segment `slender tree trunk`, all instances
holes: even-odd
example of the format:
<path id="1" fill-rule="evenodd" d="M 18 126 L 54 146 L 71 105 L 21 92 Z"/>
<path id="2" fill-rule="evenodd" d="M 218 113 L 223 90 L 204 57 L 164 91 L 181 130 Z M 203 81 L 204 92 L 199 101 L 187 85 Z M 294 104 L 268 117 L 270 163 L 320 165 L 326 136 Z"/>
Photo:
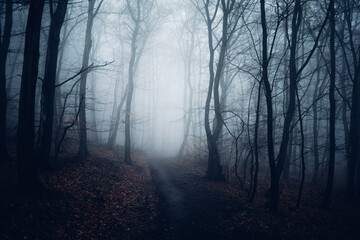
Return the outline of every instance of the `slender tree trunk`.
<path id="1" fill-rule="evenodd" d="M 86 89 L 88 70 L 81 72 L 80 89 L 79 98 L 79 102 L 81 102 L 80 106 L 79 123 L 79 133 L 80 143 L 78 151 L 78 155 L 81 157 L 85 157 L 89 154 L 88 150 L 87 139 L 86 111 Z M 88 16 L 85 37 L 85 43 L 82 62 L 82 68 L 87 69 L 89 66 L 89 58 L 92 45 L 92 30 L 94 17 L 94 7 L 96 0 L 88 0 L 89 3 L 88 8 Z"/>
<path id="2" fill-rule="evenodd" d="M 53 128 L 54 112 L 55 88 L 56 74 L 58 58 L 58 53 L 60 38 L 60 34 L 65 15 L 67 8 L 68 0 L 59 0 L 55 12 L 50 12 L 51 18 L 51 24 L 49 32 L 48 46 L 47 51 L 45 67 L 45 71 L 43 83 L 42 88 L 42 115 L 41 113 L 42 120 L 42 126 L 43 128 L 41 138 L 41 147 L 40 156 L 41 166 L 44 168 L 49 168 L 50 164 L 49 159 L 52 141 Z M 51 1 L 50 4 L 54 4 Z M 55 6 L 51 6 L 51 10 L 52 8 Z"/>
<path id="3" fill-rule="evenodd" d="M 192 62 L 193 64 L 192 59 L 194 48 L 194 39 L 195 35 L 193 30 L 191 33 L 190 47 L 187 49 L 186 53 L 187 59 L 185 59 L 186 75 L 186 84 L 189 91 L 188 108 L 186 112 L 186 122 L 184 136 L 178 155 L 179 159 L 183 157 L 184 150 L 187 144 L 192 118 L 193 92 L 193 88 L 191 78 L 192 70 L 191 72 Z M 186 91 L 186 89 L 183 90 Z M 195 24 L 195 19 L 194 22 Z"/>
<path id="4" fill-rule="evenodd" d="M 137 50 L 136 45 L 139 32 L 140 24 L 140 0 L 137 0 L 136 5 L 136 13 L 131 13 L 133 22 L 134 21 L 135 25 L 134 29 L 132 33 L 131 50 L 131 58 L 130 58 L 128 74 L 129 74 L 128 83 L 128 91 L 126 101 L 125 124 L 125 162 L 132 165 L 131 152 L 131 137 L 130 133 L 131 127 L 131 123 L 130 119 L 131 115 L 131 105 L 133 96 L 134 86 L 135 65 Z M 132 7 L 128 6 L 130 10 L 130 8 Z"/>
<path id="5" fill-rule="evenodd" d="M 114 147 L 118 130 L 118 129 L 120 122 L 121 111 L 122 109 L 128 94 L 128 84 L 127 84 L 120 102 L 117 108 L 115 120 L 112 124 L 107 145 L 110 149 Z"/>
<path id="6" fill-rule="evenodd" d="M 347 171 L 348 169 L 347 178 L 347 190 L 346 188 L 347 196 L 351 198 L 354 196 L 355 178 L 356 169 L 360 156 L 360 140 L 359 142 L 360 134 L 360 76 L 360 70 L 356 68 L 356 73 L 354 77 L 352 93 L 352 105 L 350 116 L 350 157 L 348 162 Z M 360 54 L 358 62 L 360 63 Z"/>
<path id="7" fill-rule="evenodd" d="M 25 43 L 23 67 L 22 71 L 19 110 L 18 123 L 18 135 L 17 152 L 18 182 L 20 187 L 25 191 L 33 192 L 39 185 L 39 181 L 36 172 L 36 165 L 34 153 L 34 119 L 35 101 L 36 83 L 38 75 L 39 51 L 40 33 L 42 16 L 45 0 L 31 0 L 25 35 Z"/>
<path id="8" fill-rule="evenodd" d="M 299 75 L 297 71 L 296 62 L 297 40 L 299 28 L 300 28 L 302 17 L 302 8 L 300 0 L 296 0 L 294 8 L 292 23 L 291 44 L 290 48 L 289 75 L 290 82 L 289 91 L 289 101 L 287 109 L 285 116 L 284 124 L 282 132 L 282 136 L 279 153 L 277 159 L 277 178 L 280 179 L 282 171 L 284 167 L 285 160 L 289 139 L 289 131 L 296 107 L 295 100 L 296 87 L 298 76 Z"/>
<path id="9" fill-rule="evenodd" d="M 261 93 L 262 85 L 262 81 L 260 81 L 259 84 L 258 94 L 256 112 L 255 126 L 254 141 L 254 151 L 255 162 L 254 177 L 252 191 L 250 195 L 250 202 L 253 202 L 255 198 L 255 195 L 257 191 L 258 180 L 259 162 L 259 155 L 258 136 L 259 127 L 260 113 Z"/>
<path id="10" fill-rule="evenodd" d="M 5 11 L 5 17 L 4 30 L 2 31 L 0 22 L 0 157 L 3 161 L 9 159 L 6 143 L 6 124 L 7 102 L 6 79 L 6 65 L 10 42 L 12 25 L 13 19 L 12 13 L 13 9 L 12 10 L 13 5 L 12 0 L 6 0 Z M 4 11 L 1 7 L 0 11 Z M 0 3 L 1 5 L 4 3 Z"/>
<path id="11" fill-rule="evenodd" d="M 335 54 L 335 15 L 334 0 L 330 0 L 329 6 L 330 10 L 330 21 L 329 19 L 330 25 L 330 84 L 329 95 L 330 111 L 330 115 L 329 124 L 330 122 L 329 135 L 330 146 L 329 153 L 329 165 L 327 182 L 324 199 L 323 206 L 325 207 L 329 207 L 331 201 L 331 197 L 333 188 L 334 177 L 335 163 L 335 149 L 336 145 L 335 138 L 335 120 L 336 116 L 335 115 L 336 111 L 335 100 L 335 86 L 336 68 L 335 61 L 336 63 Z"/>
<path id="12" fill-rule="evenodd" d="M 348 163 L 350 158 L 351 158 L 350 147 L 349 131 L 348 112 L 347 100 L 343 99 L 342 98 L 341 104 L 342 122 L 344 130 L 344 139 L 345 147 L 346 159 Z M 341 61 L 343 62 L 342 66 L 341 83 L 341 92 L 342 96 L 346 98 L 348 97 L 346 79 L 347 79 L 346 74 L 346 60 L 344 59 Z"/>
<path id="13" fill-rule="evenodd" d="M 110 149 L 112 149 L 116 139 L 116 134 L 118 133 L 114 133 L 114 130 L 115 124 L 118 124 L 120 120 L 120 113 L 122 106 L 121 107 L 119 111 L 117 111 L 118 107 L 119 109 L 117 99 L 118 99 L 119 91 L 120 79 L 122 79 L 122 76 L 121 78 L 120 73 L 123 73 L 123 69 L 119 69 L 116 79 L 115 84 L 113 98 L 113 106 L 110 124 L 110 128 L 109 133 L 107 145 Z M 121 56 L 123 56 L 123 45 L 121 45 Z M 123 81 L 121 86 L 122 88 L 123 91 Z M 123 96 L 123 97 L 125 101 L 124 94 Z M 122 60 L 121 63 L 123 63 Z M 123 64 L 120 65 L 123 66 Z M 115 135 L 115 137 L 112 136 Z"/>
<path id="14" fill-rule="evenodd" d="M 354 196 L 355 178 L 356 169 L 359 161 L 360 155 L 360 109 L 360 72 L 359 68 L 360 58 L 359 54 L 358 64 L 358 68 L 355 75 L 354 80 L 352 92 L 352 107 L 350 117 L 350 157 L 348 163 L 348 169 L 347 190 L 347 194 L 350 198 Z"/>
<path id="15" fill-rule="evenodd" d="M 317 82 L 315 83 L 315 87 L 313 97 L 313 104 L 312 108 L 313 112 L 313 126 L 312 124 L 313 130 L 313 135 L 314 133 L 313 140 L 313 145 L 314 163 L 314 167 L 312 181 L 313 183 L 317 183 L 319 178 L 319 170 L 320 164 L 319 157 L 318 132 L 318 116 L 317 99 L 319 91 L 320 77 L 320 69 L 319 69 L 316 74 L 317 74 L 317 78 L 316 76 Z"/>
<path id="16" fill-rule="evenodd" d="M 287 181 L 289 180 L 290 174 L 291 161 L 293 157 L 292 155 L 293 141 L 294 135 L 294 131 L 291 131 L 290 134 L 289 139 L 289 143 L 288 150 L 287 152 L 284 166 L 283 177 L 284 180 Z"/>
<path id="17" fill-rule="evenodd" d="M 60 113 L 62 108 L 62 102 L 61 97 L 62 99 L 61 91 L 60 87 L 56 87 L 55 90 L 55 95 L 54 116 L 54 124 L 56 127 L 56 131 L 54 139 L 55 148 L 56 148 L 58 141 L 58 132 L 61 126 L 62 117 Z M 55 85 L 59 85 L 60 75 L 62 68 L 63 60 L 66 43 L 67 39 L 66 36 L 68 32 L 67 30 L 68 24 L 66 20 L 63 24 L 63 36 L 60 42 L 61 44 L 59 51 L 58 64 L 55 81 Z M 68 15 L 68 11 L 66 11 L 65 17 L 66 19 Z"/>
<path id="18" fill-rule="evenodd" d="M 94 139 L 92 139 L 96 142 L 98 142 L 99 138 L 98 137 L 98 131 L 96 117 L 96 105 L 95 101 L 96 97 L 96 90 L 95 92 L 96 87 L 96 83 L 95 76 L 94 72 L 92 72 L 92 76 L 91 93 L 92 97 L 91 102 L 91 107 L 92 125 L 92 130 Z"/>
<path id="19" fill-rule="evenodd" d="M 276 210 L 279 199 L 279 187 L 277 179 L 277 172 L 274 153 L 273 127 L 273 114 L 272 97 L 271 88 L 268 76 L 268 41 L 267 24 L 265 8 L 265 0 L 260 0 L 261 15 L 262 37 L 262 81 L 264 82 L 265 92 L 267 111 L 267 135 L 268 159 L 270 168 L 271 184 L 269 193 L 270 193 L 271 204 L 270 208 L 273 210 Z"/>
<path id="20" fill-rule="evenodd" d="M 188 63 L 188 69 L 187 84 L 189 91 L 189 103 L 188 109 L 186 115 L 187 116 L 186 121 L 185 131 L 183 140 L 178 154 L 178 157 L 181 158 L 183 157 L 183 154 L 188 141 L 188 137 L 190 132 L 190 128 L 192 120 L 192 112 L 193 94 L 193 86 L 192 88 L 190 73 L 191 75 L 191 63 Z"/>
<path id="21" fill-rule="evenodd" d="M 7 78 L 11 81 L 9 81 L 6 89 L 8 95 L 9 94 L 10 94 L 13 89 L 13 82 L 15 73 L 18 68 L 17 69 L 18 64 L 18 60 L 21 55 L 22 51 L 22 49 L 24 45 L 25 34 L 22 34 L 20 38 L 18 47 L 17 48 L 15 51 L 15 55 L 13 58 L 9 75 L 9 78 Z"/>
<path id="22" fill-rule="evenodd" d="M 299 120 L 300 124 L 301 144 L 301 180 L 296 206 L 298 208 L 300 207 L 303 190 L 305 179 L 305 172 L 306 168 L 305 163 L 305 139 L 303 124 L 303 120 L 302 116 L 300 100 L 298 90 L 296 86 L 296 93 L 298 109 Z"/>
<path id="23" fill-rule="evenodd" d="M 293 159 L 292 150 L 294 142 L 294 131 L 291 131 L 289 137 L 288 149 L 287 150 L 285 160 L 283 173 L 282 178 L 286 181 L 288 181 L 290 176 L 290 170 L 292 159 Z M 288 69 L 289 71 L 288 63 L 289 65 L 288 54 L 285 54 L 284 61 L 284 93 L 283 108 L 283 112 L 286 113 L 286 108 L 289 104 L 289 82 Z M 287 37 L 284 38 L 284 43 L 283 50 L 284 48 L 284 53 L 286 53 L 288 46 L 288 23 L 287 20 L 284 27 L 284 31 L 286 32 Z"/>
<path id="24" fill-rule="evenodd" d="M 218 57 L 216 72 L 214 66 L 215 49 L 213 43 L 213 32 L 212 25 L 213 21 L 209 12 L 209 1 L 206 2 L 205 9 L 207 21 L 208 37 L 208 44 L 210 53 L 209 68 L 210 77 L 209 82 L 208 92 L 205 105 L 205 130 L 207 138 L 208 150 L 209 154 L 208 159 L 208 163 L 207 178 L 215 180 L 222 180 L 225 178 L 222 174 L 222 167 L 220 164 L 220 158 L 217 145 L 218 143 L 219 136 L 223 127 L 222 111 L 220 102 L 219 89 L 220 79 L 222 75 L 225 61 L 225 56 L 229 38 L 228 34 L 229 26 L 228 20 L 229 14 L 232 10 L 235 2 L 233 1 L 226 2 L 225 0 L 220 1 L 223 14 L 222 19 L 222 31 L 220 51 Z M 210 109 L 210 104 L 212 97 L 212 92 L 214 95 L 214 105 L 215 119 L 213 131 L 211 131 L 209 119 Z"/>

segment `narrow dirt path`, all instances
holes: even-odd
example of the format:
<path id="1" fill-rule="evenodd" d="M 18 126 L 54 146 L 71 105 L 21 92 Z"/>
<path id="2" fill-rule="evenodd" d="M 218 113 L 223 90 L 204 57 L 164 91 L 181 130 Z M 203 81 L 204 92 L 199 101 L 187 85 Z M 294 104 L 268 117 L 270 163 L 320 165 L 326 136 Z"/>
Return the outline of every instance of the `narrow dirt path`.
<path id="1" fill-rule="evenodd" d="M 150 159 L 151 174 L 160 198 L 160 207 L 169 227 L 167 239 L 257 239 L 261 236 L 249 233 L 249 230 L 237 227 L 232 226 L 233 209 L 241 210 L 244 206 L 239 200 L 226 198 L 220 193 L 207 188 L 201 183 L 207 180 L 188 172 L 180 166 L 173 164 L 165 159 Z"/>

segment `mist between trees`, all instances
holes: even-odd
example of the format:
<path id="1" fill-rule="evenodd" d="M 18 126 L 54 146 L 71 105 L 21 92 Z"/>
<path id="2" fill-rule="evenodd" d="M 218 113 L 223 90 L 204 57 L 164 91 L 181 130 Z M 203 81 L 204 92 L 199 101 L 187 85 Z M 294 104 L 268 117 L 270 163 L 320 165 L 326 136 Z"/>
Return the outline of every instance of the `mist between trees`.
<path id="1" fill-rule="evenodd" d="M 9 160 L 8 145 L 17 142 L 18 184 L 27 190 L 37 188 L 37 170 L 56 166 L 59 154 L 68 143 L 78 146 L 78 159 L 91 154 L 87 143 L 94 142 L 115 149 L 124 149 L 124 162 L 132 164 L 132 151 L 140 151 L 198 161 L 207 165 L 206 177 L 215 180 L 237 179 L 247 189 L 250 201 L 255 201 L 259 174 L 267 176 L 269 183 L 269 208 L 275 211 L 280 200 L 281 182 L 296 180 L 300 186 L 297 204 L 300 208 L 303 188 L 310 183 L 323 185 L 324 191 L 323 206 L 330 206 L 333 187 L 344 189 L 350 199 L 360 192 L 360 65 L 360 6 L 357 0 L 288 1 L 218 0 L 95 0 L 83 1 L 61 0 L 53 1 L 37 0 L 23 1 L 1 0 L 0 5 L 0 139 L 1 162 Z"/>

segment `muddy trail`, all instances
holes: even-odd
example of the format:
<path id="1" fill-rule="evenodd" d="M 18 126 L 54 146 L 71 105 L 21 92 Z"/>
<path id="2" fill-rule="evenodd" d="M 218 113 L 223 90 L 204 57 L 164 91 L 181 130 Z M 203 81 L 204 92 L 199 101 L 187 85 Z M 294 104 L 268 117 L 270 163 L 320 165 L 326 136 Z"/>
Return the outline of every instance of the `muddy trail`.
<path id="1" fill-rule="evenodd" d="M 256 231 L 233 225 L 234 219 L 233 213 L 242 211 L 244 207 L 243 203 L 239 200 L 223 196 L 220 192 L 207 188 L 202 183 L 208 180 L 197 175 L 193 174 L 180 166 L 172 163 L 164 158 L 155 158 L 150 160 L 151 174 L 160 199 L 160 209 L 165 219 L 167 231 L 166 239 L 268 239 L 273 239 L 274 236 L 270 236 L 266 233 Z"/>

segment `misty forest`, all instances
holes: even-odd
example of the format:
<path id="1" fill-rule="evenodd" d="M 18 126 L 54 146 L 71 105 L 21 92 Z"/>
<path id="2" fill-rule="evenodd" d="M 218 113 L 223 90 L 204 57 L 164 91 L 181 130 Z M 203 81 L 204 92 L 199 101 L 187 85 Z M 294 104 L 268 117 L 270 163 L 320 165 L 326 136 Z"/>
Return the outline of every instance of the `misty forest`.
<path id="1" fill-rule="evenodd" d="M 355 0 L 42 0 L 0 0 L 0 239 L 360 239 L 360 2 Z"/>

